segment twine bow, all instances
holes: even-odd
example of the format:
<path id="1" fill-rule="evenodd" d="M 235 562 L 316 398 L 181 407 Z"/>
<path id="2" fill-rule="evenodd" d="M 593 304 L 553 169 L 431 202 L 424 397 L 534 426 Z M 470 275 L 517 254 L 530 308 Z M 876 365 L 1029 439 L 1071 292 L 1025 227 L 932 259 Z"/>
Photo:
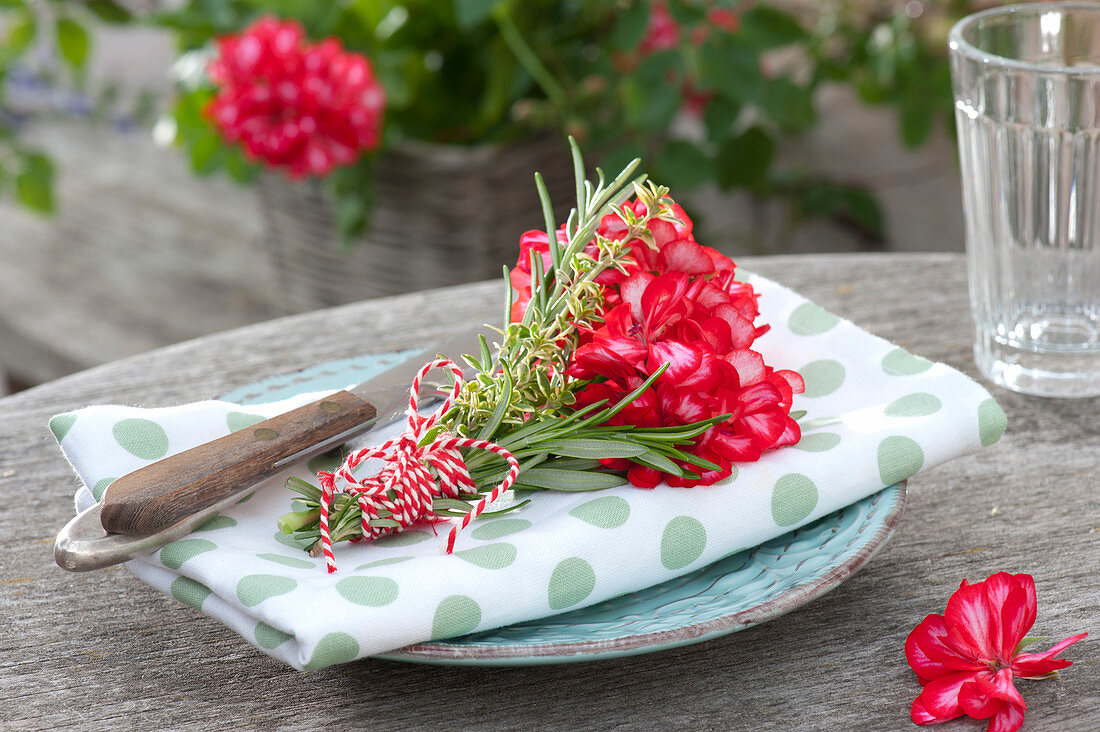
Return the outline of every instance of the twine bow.
<path id="1" fill-rule="evenodd" d="M 459 498 L 459 494 L 478 492 L 461 455 L 460 448 L 473 448 L 495 453 L 507 461 L 509 470 L 503 481 L 484 497 L 451 528 L 445 546 L 445 553 L 452 554 L 457 535 L 492 502 L 511 487 L 519 474 L 519 462 L 510 452 L 491 442 L 443 433 L 421 447 L 421 442 L 458 397 L 463 384 L 462 372 L 453 361 L 441 359 L 425 364 L 411 383 L 406 432 L 379 445 L 359 450 L 348 455 L 340 468 L 333 473 L 321 472 L 317 474 L 322 489 L 319 523 L 322 550 L 330 573 L 336 570 L 329 527 L 329 512 L 336 493 L 356 494 L 362 517 L 362 539 L 371 539 L 402 530 L 421 520 L 439 522 L 448 520 L 433 513 L 432 502 L 435 497 Z M 452 392 L 437 411 L 427 416 L 421 416 L 418 411 L 421 380 L 434 368 L 448 368 L 456 379 Z M 383 458 L 387 463 L 374 475 L 359 481 L 351 473 L 362 461 L 372 458 Z M 370 526 L 370 520 L 379 518 L 383 509 L 398 526 Z M 344 484 L 337 489 L 337 478 Z"/>

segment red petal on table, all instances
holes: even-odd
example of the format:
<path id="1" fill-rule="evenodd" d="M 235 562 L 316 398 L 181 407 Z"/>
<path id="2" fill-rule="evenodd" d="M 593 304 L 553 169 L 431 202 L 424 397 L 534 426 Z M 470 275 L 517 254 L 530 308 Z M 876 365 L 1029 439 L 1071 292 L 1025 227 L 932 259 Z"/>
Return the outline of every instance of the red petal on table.
<path id="1" fill-rule="evenodd" d="M 1089 633 L 1082 633 L 1069 637 L 1061 641 L 1043 653 L 1036 653 L 1018 654 L 1013 660 L 1011 666 L 1012 671 L 1019 677 L 1026 678 L 1040 676 L 1072 665 L 1072 661 L 1054 658 L 1060 653 L 1070 646 L 1086 637 Z"/>
<path id="2" fill-rule="evenodd" d="M 1010 704 L 1003 704 L 999 710 L 991 717 L 990 722 L 986 729 L 986 732 L 1016 732 L 1023 725 L 1024 719 L 1024 709 Z"/>
<path id="3" fill-rule="evenodd" d="M 983 582 L 971 585 L 964 580 L 958 590 L 949 598 L 944 615 L 952 643 L 964 655 L 977 659 L 996 659 L 1001 638 L 999 609 L 990 606 L 986 589 Z"/>
<path id="4" fill-rule="evenodd" d="M 924 687 L 914 704 L 918 701 L 926 712 L 937 721 L 945 721 L 956 718 L 964 713 L 959 703 L 958 698 L 962 685 L 972 679 L 974 674 L 970 672 L 957 672 L 929 681 Z"/>
<path id="5" fill-rule="evenodd" d="M 922 681 L 926 682 L 953 672 L 962 671 L 974 672 L 987 668 L 985 664 L 961 654 L 952 644 L 944 617 L 938 614 L 930 614 L 908 635 L 905 645 L 905 652 L 910 665 Z"/>
<path id="6" fill-rule="evenodd" d="M 960 705 L 969 716 L 976 718 L 986 718 L 995 713 L 1000 705 L 1011 705 L 1026 711 L 1026 704 L 1022 696 L 1014 685 L 1012 672 L 1008 669 L 1000 669 L 993 673 L 985 672 L 975 675 L 971 683 L 965 684 L 960 692 Z"/>

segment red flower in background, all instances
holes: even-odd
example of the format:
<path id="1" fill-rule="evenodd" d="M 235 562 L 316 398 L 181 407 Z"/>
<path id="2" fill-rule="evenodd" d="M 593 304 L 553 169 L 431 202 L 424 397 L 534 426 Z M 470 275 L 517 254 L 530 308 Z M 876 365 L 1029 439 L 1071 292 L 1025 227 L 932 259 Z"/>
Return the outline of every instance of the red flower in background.
<path id="1" fill-rule="evenodd" d="M 218 42 L 218 56 L 210 65 L 210 76 L 220 88 L 206 111 L 227 141 L 242 144 L 249 156 L 285 170 L 293 177 L 327 174 L 333 167 L 352 163 L 362 152 L 376 148 L 380 141 L 385 96 L 366 56 L 344 51 L 339 41 L 333 37 L 316 44 L 305 43 L 303 27 L 295 20 L 282 21 L 269 16 L 256 21 L 241 34 L 223 37 Z"/>
<path id="2" fill-rule="evenodd" d="M 622 400 L 667 362 L 668 370 L 609 423 L 659 427 L 689 424 L 729 413 L 731 417 L 697 437 L 688 452 L 718 466 L 703 470 L 683 461 L 680 466 L 701 474 L 698 479 L 683 478 L 624 460 L 604 460 L 606 466 L 625 470 L 634 486 L 654 488 L 662 479 L 675 486 L 709 485 L 731 474 L 733 462 L 756 461 L 764 451 L 799 441 L 801 429 L 789 415 L 793 394 L 803 392 L 804 383 L 796 372 L 767 367 L 762 356 L 750 347 L 769 327 L 756 325 L 758 296 L 750 284 L 735 279 L 736 264 L 720 253 L 695 241 L 692 221 L 678 204 L 670 204 L 667 212 L 675 221 L 654 217 L 646 221 L 647 241 L 637 237 L 624 243 L 630 254 L 623 271 L 609 269 L 595 281 L 603 286 L 604 324 L 582 335 L 567 375 L 592 381 L 576 394 L 580 407 L 605 399 L 612 403 Z M 547 267 L 551 266 L 546 233 L 529 230 L 521 239 L 521 253 L 510 280 L 518 295 L 512 311 L 513 320 L 521 320 L 530 299 L 532 253 Z M 604 239 L 624 240 L 630 229 L 619 214 L 607 214 L 596 231 Z M 623 204 L 623 211 L 641 221 L 648 213 L 643 203 L 636 200 Z M 596 254 L 595 238 L 587 247 L 590 254 Z M 565 240 L 564 230 L 557 231 L 558 239 Z"/>
<path id="3" fill-rule="evenodd" d="M 1026 705 L 1012 679 L 1041 677 L 1071 665 L 1071 661 L 1055 658 L 1058 654 L 1087 635 L 1083 633 L 1066 638 L 1043 653 L 1019 653 L 1021 645 L 1036 619 L 1037 607 L 1034 579 L 1026 574 L 1012 575 L 1000 572 L 972 586 L 965 580 L 948 601 L 944 614 L 929 614 L 909 635 L 905 644 L 906 657 L 925 689 L 912 703 L 911 716 L 915 723 L 924 725 L 947 721 L 964 715 L 979 719 L 990 719 L 986 732 L 1013 732 L 1022 726 Z"/>
<path id="4" fill-rule="evenodd" d="M 635 50 L 638 57 L 643 58 L 667 49 L 675 48 L 679 45 L 681 36 L 681 25 L 673 18 L 664 2 L 655 2 L 651 6 L 647 27 Z M 701 46 L 711 31 L 715 30 L 731 34 L 737 33 L 740 29 L 740 17 L 734 10 L 718 7 L 711 7 L 706 10 L 705 21 L 691 29 L 688 38 L 692 46 Z M 683 109 L 690 114 L 698 116 L 704 112 L 707 105 L 713 97 L 713 93 L 698 91 L 694 79 L 690 77 L 684 79 L 682 93 L 684 103 Z"/>

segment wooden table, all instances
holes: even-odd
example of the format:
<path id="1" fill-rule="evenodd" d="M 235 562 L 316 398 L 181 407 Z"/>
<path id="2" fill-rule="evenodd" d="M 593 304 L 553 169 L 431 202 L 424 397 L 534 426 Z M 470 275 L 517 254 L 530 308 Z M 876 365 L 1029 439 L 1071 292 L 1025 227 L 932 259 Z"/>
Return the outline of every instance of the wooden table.
<path id="1" fill-rule="evenodd" d="M 869 565 L 834 592 L 777 620 L 710 642 L 655 654 L 595 663 L 507 669 L 430 667 L 369 660 L 302 675 L 256 651 L 224 626 L 154 591 L 120 567 L 80 576 L 66 573 L 52 565 L 52 537 L 71 515 L 75 480 L 45 427 L 51 415 L 92 403 L 166 405 L 215 396 L 243 384 L 347 355 L 386 350 L 441 334 L 454 324 L 497 318 L 499 283 L 487 283 L 375 301 L 263 323 L 115 362 L 0 400 L 0 568 L 0 722 L 22 729 L 129 727 L 234 727 L 319 729 L 367 726 L 530 729 L 534 728 L 911 729 L 907 707 L 920 689 L 903 656 L 903 639 L 926 613 L 941 611 L 962 577 L 977 581 L 998 570 L 1032 573 L 1038 585 L 1039 617 L 1032 634 L 1060 638 L 1085 629 L 1093 636 L 1065 653 L 1076 662 L 1059 680 L 1018 683 L 1029 705 L 1025 731 L 1100 729 L 1100 668 L 1095 639 L 1100 631 L 1100 499 L 1095 476 L 1100 450 L 1100 400 L 1047 401 L 992 389 L 1009 417 L 1009 431 L 997 447 L 919 474 L 910 481 L 909 506 L 893 539 Z M 742 265 L 793 287 L 824 306 L 907 348 L 973 374 L 963 257 L 930 255 L 826 255 L 742 260 Z M 976 721 L 942 725 L 945 730 L 984 730 Z"/>

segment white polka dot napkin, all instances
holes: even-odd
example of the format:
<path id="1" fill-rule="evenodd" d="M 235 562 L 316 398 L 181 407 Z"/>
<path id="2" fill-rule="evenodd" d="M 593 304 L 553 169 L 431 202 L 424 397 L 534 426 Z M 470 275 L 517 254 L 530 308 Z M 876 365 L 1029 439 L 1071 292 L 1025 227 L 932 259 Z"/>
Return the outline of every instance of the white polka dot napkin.
<path id="1" fill-rule="evenodd" d="M 911 354 L 844 321 L 770 280 L 748 277 L 761 295 L 761 321 L 773 327 L 757 344 L 770 366 L 800 370 L 806 381 L 805 394 L 795 397 L 794 410 L 805 410 L 800 444 L 768 453 L 759 462 L 739 465 L 732 478 L 712 487 L 638 489 L 630 487 L 587 493 L 542 493 L 517 512 L 475 522 L 460 535 L 453 556 L 441 552 L 446 531 L 414 530 L 366 544 L 336 544 L 338 572 L 328 575 L 322 559 L 311 558 L 276 529 L 275 519 L 291 509 L 292 494 L 282 486 L 290 473 L 309 480 L 322 463 L 301 464 L 261 484 L 253 494 L 194 533 L 126 566 L 149 584 L 235 629 L 246 641 L 299 669 L 314 669 L 377 654 L 420 641 L 457 636 L 576 609 L 665 581 L 806 524 L 931 466 L 995 443 L 1005 428 L 1005 415 L 985 390 L 958 371 Z M 93 504 L 113 479 L 165 456 L 240 429 L 320 396 L 317 392 L 248 407 L 225 400 L 162 408 L 95 406 L 54 417 L 49 425 L 85 485 L 76 495 L 78 510 Z M 356 446 L 378 442 L 401 430 L 398 423 L 364 437 Z M 360 371 L 349 383 L 371 375 Z"/>

